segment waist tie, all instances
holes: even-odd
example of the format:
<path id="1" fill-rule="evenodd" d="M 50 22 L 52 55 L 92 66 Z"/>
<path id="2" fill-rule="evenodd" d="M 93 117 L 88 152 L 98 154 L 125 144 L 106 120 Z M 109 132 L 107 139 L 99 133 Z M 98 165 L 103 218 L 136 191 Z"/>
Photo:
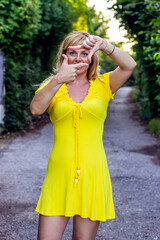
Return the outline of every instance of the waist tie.
<path id="1" fill-rule="evenodd" d="M 78 103 L 74 106 L 73 119 L 73 127 L 75 127 L 75 186 L 77 186 L 78 181 L 80 178 L 80 174 L 79 157 L 79 151 L 78 153 L 79 144 L 78 139 L 79 141 L 79 119 L 82 118 L 82 114 L 81 107 L 80 103 Z"/>

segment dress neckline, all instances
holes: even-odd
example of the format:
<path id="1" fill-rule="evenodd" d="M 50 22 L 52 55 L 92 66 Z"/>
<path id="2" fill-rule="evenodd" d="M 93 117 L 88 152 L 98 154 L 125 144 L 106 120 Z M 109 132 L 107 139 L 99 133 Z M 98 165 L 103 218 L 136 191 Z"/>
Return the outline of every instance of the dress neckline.
<path id="1" fill-rule="evenodd" d="M 74 104 L 78 105 L 82 105 L 86 100 L 90 94 L 91 93 L 91 89 L 93 81 L 90 79 L 89 82 L 90 83 L 87 94 L 83 100 L 83 101 L 78 103 L 76 102 L 70 97 L 66 83 L 64 83 L 64 84 L 68 98 L 70 101 L 71 102 Z"/>

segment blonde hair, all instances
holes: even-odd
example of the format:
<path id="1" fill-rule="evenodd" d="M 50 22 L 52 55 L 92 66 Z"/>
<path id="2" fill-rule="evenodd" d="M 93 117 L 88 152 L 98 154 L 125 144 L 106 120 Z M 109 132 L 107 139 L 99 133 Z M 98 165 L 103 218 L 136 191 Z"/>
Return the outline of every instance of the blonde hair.
<path id="1" fill-rule="evenodd" d="M 70 33 L 66 36 L 66 37 L 61 44 L 58 52 L 57 57 L 56 67 L 54 69 L 53 67 L 53 72 L 56 73 L 58 72 L 62 64 L 64 59 L 62 55 L 63 54 L 65 54 L 69 46 L 72 46 L 81 45 L 84 41 L 90 34 L 87 32 L 74 31 Z M 99 68 L 99 57 L 98 52 L 95 52 L 93 56 L 92 55 L 92 60 L 88 69 L 87 76 L 88 79 L 92 79 L 95 80 L 99 73 L 98 66 Z M 51 79 L 54 75 L 55 74 L 51 74 L 51 76 L 50 76 L 44 80 L 41 84 L 43 84 L 47 81 Z"/>

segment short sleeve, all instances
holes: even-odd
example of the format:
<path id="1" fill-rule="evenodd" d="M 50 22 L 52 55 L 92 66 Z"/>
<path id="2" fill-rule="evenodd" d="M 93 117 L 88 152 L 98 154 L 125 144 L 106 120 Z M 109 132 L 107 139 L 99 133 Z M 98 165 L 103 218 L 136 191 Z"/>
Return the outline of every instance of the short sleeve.
<path id="1" fill-rule="evenodd" d="M 45 87 L 50 81 L 50 80 L 47 81 L 41 84 L 39 88 L 35 91 L 35 94 Z"/>
<path id="2" fill-rule="evenodd" d="M 110 100 L 113 100 L 114 98 L 115 93 L 112 93 L 110 86 L 109 80 L 110 74 L 112 72 L 109 72 L 102 75 L 99 75 L 98 77 L 99 79 L 103 84 L 107 92 L 109 97 L 110 97 Z"/>
<path id="3" fill-rule="evenodd" d="M 50 81 L 50 78 L 49 80 L 41 84 L 39 88 L 35 91 L 35 95 L 37 93 L 47 85 Z M 49 104 L 48 108 L 46 110 L 48 113 L 49 114 L 54 104 L 54 97 L 53 97 Z"/>

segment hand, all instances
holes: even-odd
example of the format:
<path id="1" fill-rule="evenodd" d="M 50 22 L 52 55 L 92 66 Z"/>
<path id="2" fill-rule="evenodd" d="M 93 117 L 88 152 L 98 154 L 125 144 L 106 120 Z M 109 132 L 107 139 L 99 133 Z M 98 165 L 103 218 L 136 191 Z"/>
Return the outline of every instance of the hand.
<path id="1" fill-rule="evenodd" d="M 73 46 L 69 46 L 68 48 L 73 50 L 78 49 L 80 49 L 87 48 L 85 49 L 89 50 L 88 58 L 90 63 L 91 61 L 91 59 L 95 52 L 103 48 L 105 44 L 106 46 L 107 44 L 107 42 L 103 39 L 100 37 L 92 35 L 89 35 L 89 37 L 87 37 L 84 41 L 82 45 Z"/>
<path id="2" fill-rule="evenodd" d="M 87 66 L 89 65 L 86 63 L 69 64 L 68 63 L 68 59 L 67 55 L 63 54 L 62 55 L 64 59 L 64 60 L 56 76 L 57 76 L 58 82 L 59 83 L 70 82 L 75 80 L 77 75 L 76 72 L 76 68 Z"/>

